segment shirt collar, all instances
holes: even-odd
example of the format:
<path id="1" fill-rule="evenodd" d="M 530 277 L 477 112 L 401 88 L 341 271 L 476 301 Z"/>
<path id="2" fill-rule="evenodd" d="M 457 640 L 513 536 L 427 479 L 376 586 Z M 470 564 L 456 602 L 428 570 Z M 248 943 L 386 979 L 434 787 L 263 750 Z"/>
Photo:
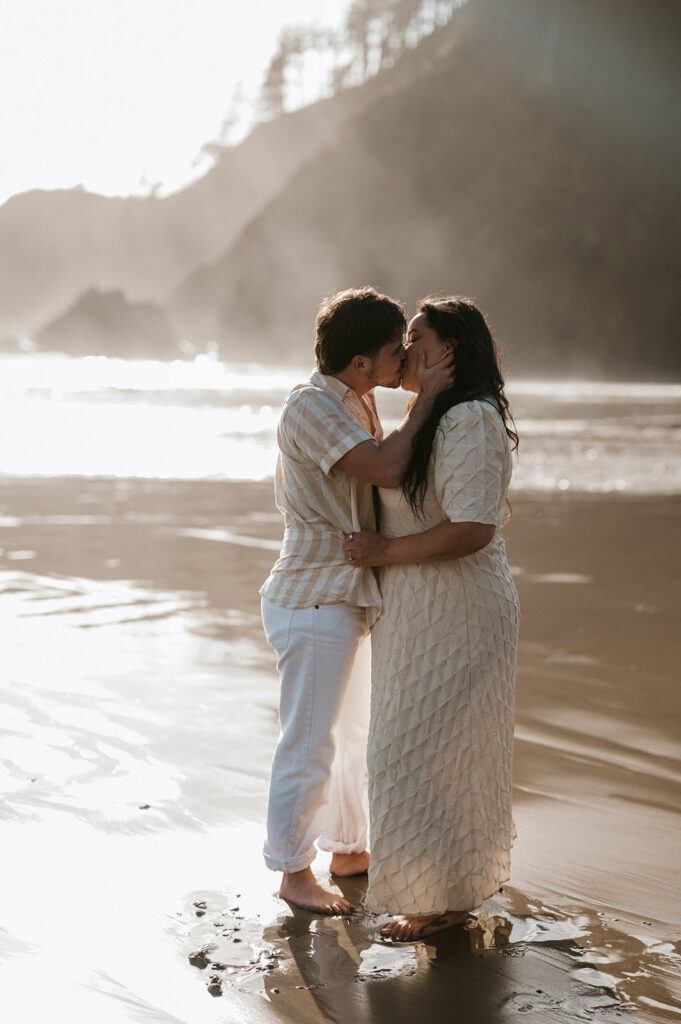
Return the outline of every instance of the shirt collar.
<path id="1" fill-rule="evenodd" d="M 367 392 L 361 397 L 351 388 L 335 376 L 323 374 L 317 370 L 311 374 L 310 382 L 317 387 L 332 392 L 349 408 L 355 407 L 355 416 L 359 414 L 362 426 L 376 437 L 383 435 L 377 413 L 373 389 Z"/>
<path id="2" fill-rule="evenodd" d="M 318 371 L 314 371 L 311 375 L 310 380 L 314 385 L 323 389 L 329 390 L 335 394 L 343 401 L 362 401 L 356 392 L 335 376 L 324 374 Z"/>
<path id="3" fill-rule="evenodd" d="M 310 381 L 317 387 L 321 387 L 328 391 L 332 391 L 342 399 L 348 397 L 348 390 L 357 398 L 358 394 L 332 374 L 323 374 L 316 370 L 310 377 Z"/>

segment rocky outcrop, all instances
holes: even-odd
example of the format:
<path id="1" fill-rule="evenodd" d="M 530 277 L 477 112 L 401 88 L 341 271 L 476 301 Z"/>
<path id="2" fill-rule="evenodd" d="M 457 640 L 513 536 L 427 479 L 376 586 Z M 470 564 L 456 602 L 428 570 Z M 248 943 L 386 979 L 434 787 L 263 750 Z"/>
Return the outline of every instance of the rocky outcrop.
<path id="1" fill-rule="evenodd" d="M 232 245 L 248 222 L 276 195 L 300 166 L 331 139 L 359 102 L 356 90 L 258 126 L 241 145 L 231 148 L 212 147 L 216 162 L 213 169 L 187 188 L 165 198 L 115 198 L 92 194 L 81 188 L 53 191 L 36 190 L 15 196 L 0 206 L 0 334 L 29 335 L 41 324 L 52 318 L 89 288 L 122 289 L 132 301 L 164 301 L 179 282 L 200 265 L 210 263 Z"/>
<path id="2" fill-rule="evenodd" d="M 106 291 L 90 289 L 62 314 L 48 323 L 35 333 L 35 341 L 40 351 L 61 351 L 75 356 L 96 354 L 133 359 L 166 359 L 179 356 L 178 340 L 162 309 L 157 304 L 129 302 L 120 290 Z"/>

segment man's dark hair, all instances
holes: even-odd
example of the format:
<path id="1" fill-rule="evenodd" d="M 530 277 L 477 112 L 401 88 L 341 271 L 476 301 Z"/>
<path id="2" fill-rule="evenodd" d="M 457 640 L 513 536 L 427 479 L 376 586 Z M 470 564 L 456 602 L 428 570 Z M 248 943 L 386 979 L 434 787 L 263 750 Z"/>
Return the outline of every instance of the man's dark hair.
<path id="1" fill-rule="evenodd" d="M 346 368 L 354 356 L 361 355 L 371 357 L 398 334 L 403 334 L 406 327 L 405 311 L 399 303 L 368 286 L 339 292 L 323 300 L 317 315 L 315 353 L 318 370 L 325 374 L 337 374 Z"/>

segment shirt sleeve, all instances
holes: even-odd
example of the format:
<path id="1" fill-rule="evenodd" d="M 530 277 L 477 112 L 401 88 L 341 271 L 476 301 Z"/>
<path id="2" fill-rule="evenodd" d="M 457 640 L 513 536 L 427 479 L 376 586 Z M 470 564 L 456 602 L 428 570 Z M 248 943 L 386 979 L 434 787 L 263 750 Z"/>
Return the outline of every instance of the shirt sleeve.
<path id="1" fill-rule="evenodd" d="M 341 403 L 332 395 L 327 395 L 321 389 L 309 388 L 297 393 L 284 411 L 279 426 L 279 444 L 282 452 L 293 458 L 309 460 L 319 466 L 325 475 L 329 474 L 335 463 L 356 446 L 368 440 L 373 440 L 372 435 L 359 425 L 345 412 Z"/>
<path id="2" fill-rule="evenodd" d="M 433 449 L 435 493 L 445 516 L 452 522 L 473 522 L 497 526 L 501 500 L 502 480 L 508 445 L 497 410 L 485 402 L 474 401 L 457 405 L 446 413 L 439 425 Z"/>

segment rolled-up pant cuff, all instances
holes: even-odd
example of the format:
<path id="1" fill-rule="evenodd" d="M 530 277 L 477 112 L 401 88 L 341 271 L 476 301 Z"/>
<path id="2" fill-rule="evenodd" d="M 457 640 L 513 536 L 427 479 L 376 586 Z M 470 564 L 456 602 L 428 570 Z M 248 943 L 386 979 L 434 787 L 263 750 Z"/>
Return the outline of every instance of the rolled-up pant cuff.
<path id="1" fill-rule="evenodd" d="M 312 863 L 316 855 L 316 848 L 311 850 L 294 858 L 279 858 L 270 856 L 265 850 L 263 853 L 265 864 L 269 869 L 286 873 L 291 873 L 303 870 Z"/>
<path id="2" fill-rule="evenodd" d="M 363 838 L 351 843 L 344 843 L 328 839 L 322 837 L 316 842 L 319 849 L 327 852 L 345 854 L 360 853 L 366 850 L 367 839 L 366 834 Z"/>

